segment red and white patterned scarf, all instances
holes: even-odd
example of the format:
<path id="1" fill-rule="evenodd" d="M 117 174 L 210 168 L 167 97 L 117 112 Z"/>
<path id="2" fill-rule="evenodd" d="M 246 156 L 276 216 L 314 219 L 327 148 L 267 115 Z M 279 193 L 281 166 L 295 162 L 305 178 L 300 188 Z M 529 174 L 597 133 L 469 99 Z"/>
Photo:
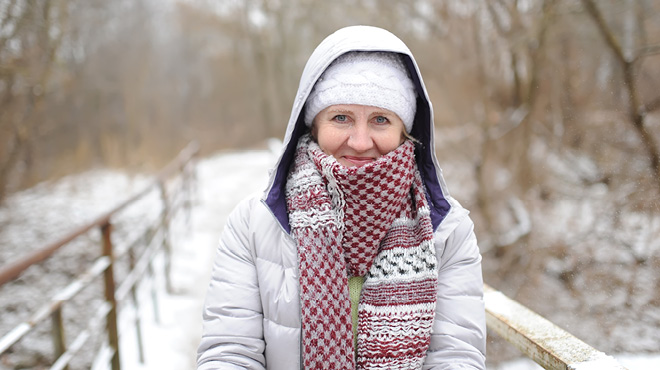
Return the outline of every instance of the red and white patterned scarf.
<path id="1" fill-rule="evenodd" d="M 366 165 L 358 167 L 344 167 L 331 156 L 324 153 L 308 134 L 299 140 L 292 168 L 287 179 L 286 195 L 291 228 L 298 245 L 302 316 L 302 356 L 305 369 L 421 369 L 429 345 L 436 301 L 437 271 L 432 225 L 422 182 L 414 158 L 414 143 L 407 141 L 393 151 Z M 348 276 L 366 276 L 358 306 L 357 363 L 355 358 L 348 284 Z"/>

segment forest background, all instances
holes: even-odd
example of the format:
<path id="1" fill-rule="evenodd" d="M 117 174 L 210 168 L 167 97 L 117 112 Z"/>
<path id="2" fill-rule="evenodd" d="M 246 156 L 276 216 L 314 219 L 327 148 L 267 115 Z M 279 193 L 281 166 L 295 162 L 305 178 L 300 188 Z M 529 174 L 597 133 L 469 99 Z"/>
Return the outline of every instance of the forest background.
<path id="1" fill-rule="evenodd" d="M 199 140 L 206 155 L 221 149 L 255 147 L 272 137 L 282 138 L 302 69 L 313 48 L 327 35 L 345 25 L 366 24 L 387 28 L 408 43 L 419 64 L 434 105 L 438 156 L 453 195 L 472 212 L 484 262 L 484 280 L 605 352 L 659 352 L 660 341 L 660 201 L 660 0 L 338 0 L 332 1 L 310 0 L 0 0 L 0 201 L 9 194 L 47 180 L 97 167 L 121 168 L 137 172 L 153 171 L 168 161 L 190 140 Z M 488 349 L 495 354 L 506 353 L 495 340 Z"/>

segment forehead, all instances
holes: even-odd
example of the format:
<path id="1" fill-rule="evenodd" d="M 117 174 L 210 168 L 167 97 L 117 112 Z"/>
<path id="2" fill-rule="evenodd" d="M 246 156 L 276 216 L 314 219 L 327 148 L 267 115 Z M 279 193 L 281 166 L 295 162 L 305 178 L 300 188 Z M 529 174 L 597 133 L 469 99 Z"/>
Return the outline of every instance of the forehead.
<path id="1" fill-rule="evenodd" d="M 322 110 L 322 113 L 329 113 L 352 114 L 366 114 L 395 115 L 395 113 L 391 111 L 384 108 L 373 106 L 364 105 L 346 104 L 340 104 L 336 105 L 332 105 Z"/>

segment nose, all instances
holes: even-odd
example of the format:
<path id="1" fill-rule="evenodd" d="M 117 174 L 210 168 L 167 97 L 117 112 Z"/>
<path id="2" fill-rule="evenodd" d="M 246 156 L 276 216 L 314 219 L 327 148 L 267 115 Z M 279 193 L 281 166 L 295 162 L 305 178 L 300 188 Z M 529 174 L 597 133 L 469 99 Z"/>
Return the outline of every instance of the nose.
<path id="1" fill-rule="evenodd" d="M 373 148 L 374 142 L 370 131 L 367 122 L 356 122 L 351 133 L 347 143 L 350 148 L 359 153 L 361 152 L 365 152 Z"/>

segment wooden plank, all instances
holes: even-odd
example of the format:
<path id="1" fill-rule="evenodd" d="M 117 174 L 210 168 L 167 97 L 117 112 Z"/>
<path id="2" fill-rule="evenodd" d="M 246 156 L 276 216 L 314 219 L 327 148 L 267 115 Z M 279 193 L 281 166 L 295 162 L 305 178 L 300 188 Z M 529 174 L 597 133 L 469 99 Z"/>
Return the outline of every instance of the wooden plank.
<path id="1" fill-rule="evenodd" d="M 517 348 L 524 354 L 546 369 L 567 370 L 587 370 L 596 369 L 603 370 L 626 369 L 613 358 L 595 349 L 536 313 L 488 286 L 484 284 L 484 299 L 486 307 L 486 318 L 488 328 L 504 338 Z"/>

